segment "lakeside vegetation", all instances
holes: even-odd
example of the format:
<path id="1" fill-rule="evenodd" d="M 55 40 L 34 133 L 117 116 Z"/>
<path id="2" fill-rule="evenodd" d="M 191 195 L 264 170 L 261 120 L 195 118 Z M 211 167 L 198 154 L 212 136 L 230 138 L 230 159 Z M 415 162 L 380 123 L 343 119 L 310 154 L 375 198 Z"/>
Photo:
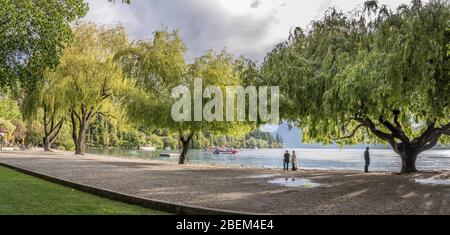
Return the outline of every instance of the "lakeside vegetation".
<path id="1" fill-rule="evenodd" d="M 142 128 L 123 127 L 119 125 L 113 119 L 98 115 L 94 119 L 86 132 L 86 144 L 88 148 L 103 149 L 138 149 L 142 146 L 149 145 L 153 146 L 157 149 L 164 149 L 169 148 L 173 150 L 180 148 L 177 135 L 163 129 L 149 130 Z M 7 134 L 3 144 L 15 145 L 22 144 L 35 147 L 43 147 L 44 128 L 40 122 L 36 121 L 28 123 L 23 120 L 18 102 L 5 96 L 0 98 L 0 128 L 4 128 Z M 284 144 L 282 137 L 278 134 L 274 135 L 268 132 L 263 132 L 258 129 L 241 137 L 217 136 L 206 131 L 197 134 L 190 144 L 190 148 L 195 149 L 203 149 L 213 147 L 229 147 L 238 149 L 271 148 L 282 148 Z M 70 126 L 66 124 L 62 126 L 57 136 L 52 143 L 52 148 L 63 150 L 74 150 L 74 146 L 73 141 L 70 135 Z"/>
<path id="2" fill-rule="evenodd" d="M 130 205 L 102 198 L 66 187 L 55 184 L 2 167 L 0 167 L 0 205 L 0 214 L 3 215 L 147 215 L 166 214 L 166 213 L 137 206 Z"/>
<path id="3" fill-rule="evenodd" d="M 282 139 L 261 133 L 258 128 L 265 123 L 261 121 L 211 122 L 207 121 L 177 122 L 171 118 L 171 108 L 175 100 L 171 95 L 172 89 L 182 84 L 193 89 L 194 78 L 203 78 L 203 86 L 217 86 L 222 89 L 227 86 L 280 86 L 280 118 L 302 129 L 304 141 L 309 142 L 349 144 L 360 143 L 387 143 L 402 158 L 401 173 L 416 172 L 415 163 L 418 154 L 433 147 L 450 141 L 450 78 L 450 7 L 446 1 L 433 1 L 426 3 L 415 0 L 396 9 L 390 9 L 374 0 L 366 1 L 363 7 L 349 13 L 344 13 L 334 8 L 329 8 L 321 19 L 313 21 L 307 29 L 297 27 L 291 32 L 288 40 L 276 46 L 266 57 L 261 65 L 242 56 L 233 55 L 226 51 L 208 51 L 198 58 L 187 59 L 188 50 L 177 30 L 161 29 L 154 32 L 152 38 L 136 41 L 129 40 L 124 28 L 119 25 L 102 26 L 79 21 L 88 11 L 88 5 L 81 0 L 74 0 L 64 4 L 55 0 L 48 0 L 43 3 L 27 1 L 4 1 L 0 16 L 6 21 L 0 23 L 0 128 L 4 134 L 1 142 L 12 142 L 22 146 L 42 145 L 47 152 L 54 146 L 61 146 L 83 156 L 87 147 L 118 148 L 134 148 L 147 144 L 158 147 L 181 148 L 179 164 L 185 163 L 188 148 L 224 147 L 248 148 L 281 147 Z M 205 104 L 211 98 L 202 97 Z"/>

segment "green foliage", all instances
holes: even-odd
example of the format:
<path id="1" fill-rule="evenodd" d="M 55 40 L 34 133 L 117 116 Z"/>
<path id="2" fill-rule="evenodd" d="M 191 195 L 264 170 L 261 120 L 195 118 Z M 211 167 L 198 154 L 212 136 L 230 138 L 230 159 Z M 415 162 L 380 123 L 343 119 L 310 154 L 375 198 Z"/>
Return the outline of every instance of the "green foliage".
<path id="1" fill-rule="evenodd" d="M 36 120 L 34 121 L 30 122 L 32 123 L 27 122 L 27 127 L 29 134 L 27 141 L 27 144 L 30 146 L 35 146 L 39 144 L 42 144 L 42 138 L 44 135 L 44 129 L 42 123 Z"/>
<path id="2" fill-rule="evenodd" d="M 145 142 L 158 149 L 163 149 L 164 145 L 164 143 L 161 137 L 158 136 L 153 134 L 154 135 L 150 135 L 145 138 Z"/>
<path id="3" fill-rule="evenodd" d="M 70 42 L 72 38 L 72 34 L 70 26 L 71 22 L 85 15 L 87 11 L 87 5 L 81 0 L 70 0 L 66 1 L 52 0 L 42 0 L 38 1 L 28 0 L 0 0 L 0 87 L 8 86 L 16 90 L 19 85 L 32 89 L 40 79 L 41 80 L 46 69 L 57 65 L 64 46 Z"/>
<path id="4" fill-rule="evenodd" d="M 2 118 L 0 118 L 0 129 L 3 129 L 4 132 L 11 133 L 15 130 L 16 127 L 9 121 Z"/>
<path id="5" fill-rule="evenodd" d="M 179 145 L 179 143 L 178 139 L 172 136 L 167 136 L 169 137 L 164 138 L 164 147 L 167 147 L 173 149 L 177 149 Z"/>
<path id="6" fill-rule="evenodd" d="M 323 19 L 313 22 L 308 30 L 298 28 L 293 31 L 288 41 L 277 46 L 268 56 L 263 65 L 262 70 L 265 81 L 281 85 L 280 112 L 283 118 L 290 120 L 302 128 L 305 141 L 317 141 L 328 143 L 339 137 L 350 137 L 339 140 L 340 144 L 362 142 L 378 142 L 377 137 L 390 142 L 395 148 L 395 141 L 410 142 L 406 136 L 415 137 L 414 141 L 419 142 L 429 137 L 421 135 L 432 124 L 436 135 L 444 134 L 450 120 L 450 87 L 449 78 L 450 62 L 448 53 L 450 9 L 448 3 L 435 1 L 424 4 L 416 0 L 409 6 L 403 5 L 393 12 L 385 6 L 379 6 L 377 1 L 368 1 L 363 8 L 349 14 L 345 14 L 333 8 L 327 11 Z M 393 124 L 386 120 L 393 120 Z"/>
<path id="7" fill-rule="evenodd" d="M 16 100 L 10 98 L 6 95 L 2 97 L 0 97 L 0 118 L 2 118 L 11 121 L 21 119 L 22 116 L 20 110 L 19 106 Z"/>
<path id="8" fill-rule="evenodd" d="M 45 101 L 54 104 L 63 110 L 67 110 L 71 120 L 74 143 L 78 154 L 84 154 L 84 144 L 85 132 L 89 126 L 92 118 L 98 115 L 102 115 L 119 119 L 124 117 L 123 113 L 118 104 L 121 101 L 116 98 L 127 86 L 121 70 L 112 59 L 113 55 L 119 50 L 127 45 L 127 38 L 123 28 L 120 26 L 106 27 L 100 27 L 93 24 L 78 24 L 73 30 L 75 40 L 73 44 L 66 48 L 58 66 L 54 69 L 45 73 L 48 79 L 49 87 L 56 92 L 45 92 Z M 108 146 L 110 141 L 109 136 L 102 136 L 103 144 Z M 57 81 L 57 84 L 49 84 L 53 81 Z"/>
<path id="9" fill-rule="evenodd" d="M 25 137 L 25 132 L 26 128 L 24 124 L 21 119 L 21 115 L 18 103 L 14 100 L 10 98 L 6 95 L 2 96 L 4 97 L 0 97 L 0 128 L 6 135 L 8 139 L 13 135 L 18 138 Z M 4 142 L 4 139 L 0 137 L 0 142 Z"/>
<path id="10" fill-rule="evenodd" d="M 155 32 L 153 40 L 139 41 L 135 42 L 117 53 L 115 57 L 122 66 L 125 73 L 135 81 L 138 87 L 153 94 L 161 95 L 166 97 L 170 97 L 170 92 L 172 88 L 180 84 L 181 79 L 187 70 L 185 55 L 187 49 L 179 36 L 177 31 L 170 33 L 165 30 Z"/>
<path id="11" fill-rule="evenodd" d="M 252 127 L 246 123 L 230 122 L 175 122 L 171 117 L 171 108 L 175 100 L 171 98 L 171 92 L 173 88 L 182 85 L 190 87 L 192 91 L 194 78 L 202 77 L 204 86 L 212 85 L 219 86 L 223 88 L 227 85 L 237 85 L 242 84 L 242 78 L 236 71 L 240 61 L 235 61 L 231 55 L 225 52 L 217 53 L 209 52 L 197 59 L 191 64 L 187 64 L 185 57 L 186 47 L 180 38 L 177 31 L 171 33 L 164 30 L 155 33 L 153 40 L 135 42 L 128 48 L 123 50 L 115 56 L 128 76 L 132 78 L 136 85 L 136 89 L 130 89 L 126 96 L 128 112 L 135 121 L 148 128 L 163 128 L 185 137 L 201 131 L 206 130 L 219 134 L 242 135 L 250 131 Z M 208 99 L 204 99 L 205 104 Z"/>
<path id="12" fill-rule="evenodd" d="M 66 150 L 73 150 L 75 149 L 75 145 L 71 135 L 72 133 L 72 128 L 71 124 L 66 122 L 63 126 L 57 139 L 55 140 L 54 145 L 58 146 L 59 149 Z"/>
<path id="13" fill-rule="evenodd" d="M 13 125 L 15 126 L 14 133 L 15 138 L 21 141 L 25 139 L 27 135 L 27 128 L 26 124 L 22 120 L 18 119 L 14 121 Z"/>
<path id="14" fill-rule="evenodd" d="M 275 137 L 271 134 L 267 132 L 261 132 L 260 130 L 256 130 L 243 136 L 220 136 L 214 135 L 206 131 L 197 133 L 195 137 L 192 140 L 191 148 L 200 149 L 219 147 L 226 147 L 240 149 L 267 148 L 282 148 L 283 144 L 282 140 L 280 136 Z"/>

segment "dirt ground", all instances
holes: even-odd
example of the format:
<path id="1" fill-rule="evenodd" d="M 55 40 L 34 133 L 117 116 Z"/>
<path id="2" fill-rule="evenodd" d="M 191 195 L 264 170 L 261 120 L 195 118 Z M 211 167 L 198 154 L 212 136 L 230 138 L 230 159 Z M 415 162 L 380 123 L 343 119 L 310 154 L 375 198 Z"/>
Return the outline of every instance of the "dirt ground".
<path id="1" fill-rule="evenodd" d="M 63 152 L 46 153 L 42 151 L 0 151 L 0 162 L 21 167 L 81 183 L 148 198 L 205 207 L 249 212 L 279 214 L 450 214 L 450 185 L 424 185 L 413 181 L 419 178 L 429 178 L 450 179 L 450 172 L 422 172 L 414 174 L 402 175 L 387 172 L 369 173 L 346 171 L 327 171 L 305 170 L 285 172 L 278 169 L 272 169 L 196 164 L 179 165 L 169 161 L 136 159 L 101 156 L 97 155 L 75 156 L 71 153 Z M 277 179 L 291 181 L 293 177 L 311 180 L 311 184 L 294 187 L 288 187 L 267 182 Z M 318 188 L 311 185 L 319 184 Z"/>

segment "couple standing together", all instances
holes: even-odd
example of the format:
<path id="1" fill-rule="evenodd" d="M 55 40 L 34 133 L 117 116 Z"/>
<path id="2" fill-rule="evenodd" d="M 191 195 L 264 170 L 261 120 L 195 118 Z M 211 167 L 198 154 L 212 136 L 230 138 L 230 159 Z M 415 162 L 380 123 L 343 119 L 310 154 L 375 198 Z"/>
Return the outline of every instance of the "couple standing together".
<path id="1" fill-rule="evenodd" d="M 292 155 L 291 156 L 287 150 L 284 155 L 284 157 L 283 162 L 284 162 L 283 166 L 283 170 L 289 170 L 289 163 L 293 164 L 292 165 L 292 170 L 294 171 L 298 169 L 298 163 L 297 158 L 295 152 L 296 151 L 292 151 Z"/>

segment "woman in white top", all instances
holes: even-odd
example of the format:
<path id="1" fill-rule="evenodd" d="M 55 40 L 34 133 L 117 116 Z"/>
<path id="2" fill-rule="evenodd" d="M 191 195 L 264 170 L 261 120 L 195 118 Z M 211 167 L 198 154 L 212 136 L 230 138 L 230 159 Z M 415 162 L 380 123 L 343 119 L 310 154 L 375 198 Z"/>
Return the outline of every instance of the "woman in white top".
<path id="1" fill-rule="evenodd" d="M 298 169 L 298 163 L 297 158 L 295 152 L 296 151 L 293 151 L 291 156 L 292 170 L 294 171 Z"/>

